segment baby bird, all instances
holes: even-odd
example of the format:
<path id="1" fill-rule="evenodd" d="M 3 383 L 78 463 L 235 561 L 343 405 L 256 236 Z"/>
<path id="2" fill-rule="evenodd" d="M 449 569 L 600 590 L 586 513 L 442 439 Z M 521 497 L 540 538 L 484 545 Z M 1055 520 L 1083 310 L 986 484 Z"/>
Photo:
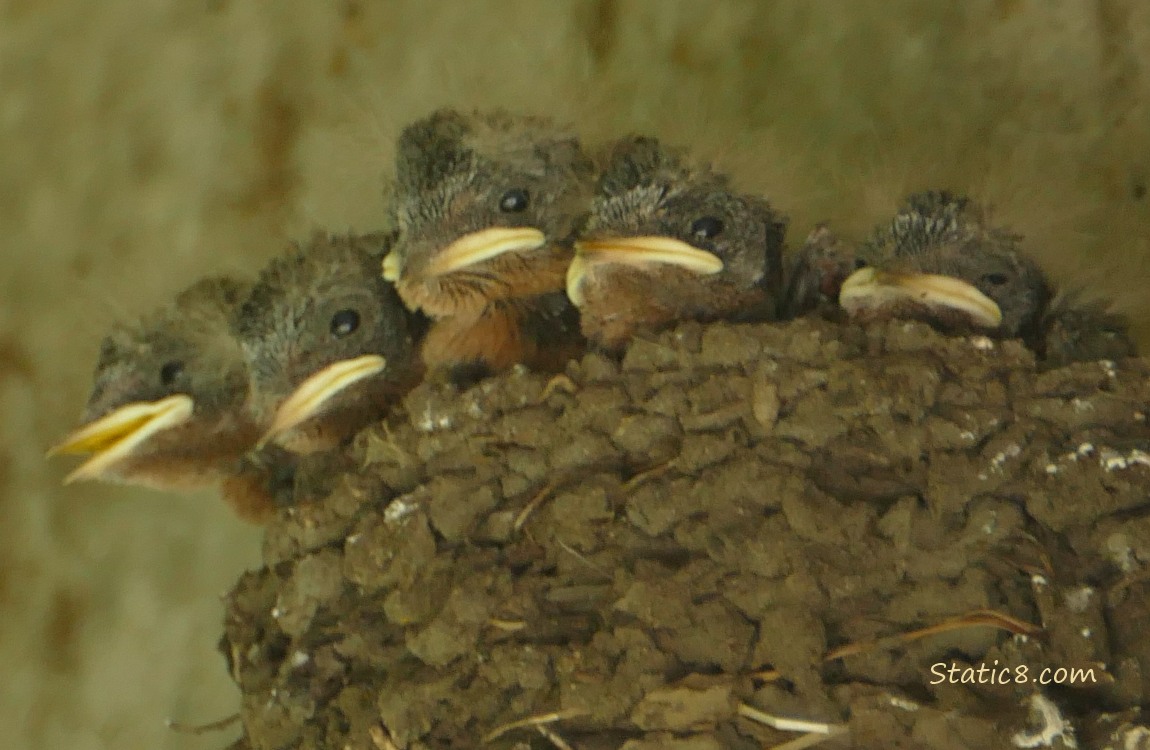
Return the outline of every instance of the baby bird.
<path id="1" fill-rule="evenodd" d="M 233 474 L 258 437 L 257 427 L 244 407 L 248 392 L 248 378 L 242 351 L 231 331 L 232 320 L 251 284 L 222 276 L 201 280 L 177 296 L 172 304 L 132 324 L 116 326 L 103 341 L 82 426 L 65 438 L 51 453 L 90 454 L 90 458 L 69 474 L 65 481 L 98 480 L 134 484 L 164 490 L 189 490 L 211 487 Z M 241 516 L 253 521 L 265 512 L 246 501 L 234 506 Z"/>
<path id="2" fill-rule="evenodd" d="M 1109 310 L 1103 301 L 1083 301 L 1073 294 L 1063 294 L 1056 298 L 1042 321 L 1042 365 L 1046 368 L 1053 368 L 1080 361 L 1119 360 L 1137 355 L 1137 349 L 1129 329 L 1129 321 L 1124 316 Z"/>
<path id="3" fill-rule="evenodd" d="M 583 334 L 595 345 L 607 351 L 619 350 L 636 332 L 656 330 L 682 320 L 772 320 L 777 316 L 782 290 L 782 251 L 787 221 L 762 198 L 732 192 L 724 176 L 688 162 L 684 152 L 667 148 L 653 138 L 632 136 L 615 143 L 600 178 L 592 209 L 575 244 L 576 255 L 566 274 L 567 295 L 579 309 Z"/>
<path id="4" fill-rule="evenodd" d="M 943 331 L 955 333 L 982 333 L 1002 338 L 1020 338 L 1033 348 L 1040 349 L 1041 321 L 1053 294 L 1049 281 L 1036 263 L 1019 251 L 1020 237 L 988 224 L 982 211 L 968 198 L 941 190 L 913 194 L 888 226 L 877 230 L 858 252 L 865 265 L 842 282 L 838 303 L 852 317 L 862 319 L 904 317 L 924 320 Z"/>
<path id="5" fill-rule="evenodd" d="M 380 262 L 394 240 L 394 234 L 379 233 L 360 236 L 315 235 L 308 244 L 274 260 L 264 271 L 240 310 L 236 330 L 249 368 L 252 412 L 262 432 L 259 446 L 275 444 L 293 453 L 304 454 L 333 448 L 379 418 L 420 379 L 422 372 L 416 353 L 417 340 L 426 324 L 404 307 L 393 287 L 379 276 Z"/>
<path id="6" fill-rule="evenodd" d="M 595 168 L 576 137 L 545 118 L 513 116 L 503 112 L 465 114 L 445 108 L 405 128 L 398 141 L 395 211 L 400 237 L 383 265 L 383 277 L 393 281 L 408 308 L 422 311 L 434 321 L 421 350 L 426 367 L 444 371 L 482 374 L 502 370 L 520 362 L 544 371 L 559 368 L 580 345 L 576 315 L 563 296 L 564 275 L 571 256 L 569 237 L 589 201 Z"/>
<path id="7" fill-rule="evenodd" d="M 856 249 L 853 244 L 840 238 L 826 223 L 818 225 L 810 232 L 801 249 L 784 260 L 785 289 L 780 309 L 780 318 L 787 320 L 815 311 L 827 313 L 837 310 L 840 290 L 846 278 L 866 262 L 856 257 Z"/>

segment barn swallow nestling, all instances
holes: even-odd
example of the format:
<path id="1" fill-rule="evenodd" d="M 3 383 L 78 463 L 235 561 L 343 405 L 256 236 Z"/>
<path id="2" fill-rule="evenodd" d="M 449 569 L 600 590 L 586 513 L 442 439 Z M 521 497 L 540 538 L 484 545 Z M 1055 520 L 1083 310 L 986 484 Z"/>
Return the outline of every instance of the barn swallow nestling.
<path id="1" fill-rule="evenodd" d="M 1055 299 L 1042 322 L 1042 363 L 1044 367 L 1052 368 L 1080 361 L 1118 360 L 1137 355 L 1137 349 L 1129 330 L 1129 321 L 1122 315 L 1109 310 L 1107 304 L 1101 301 L 1083 301 L 1073 294 L 1064 294 Z"/>
<path id="2" fill-rule="evenodd" d="M 780 318 L 793 319 L 814 310 L 832 311 L 838 309 L 838 300 L 841 287 L 846 278 L 866 262 L 856 257 L 855 246 L 842 239 L 824 223 L 817 226 L 810 232 L 801 249 L 785 259 L 785 289 L 780 309 Z"/>
<path id="3" fill-rule="evenodd" d="M 425 322 L 405 308 L 392 285 L 380 277 L 379 270 L 384 253 L 390 248 L 394 235 L 379 233 L 360 236 L 315 235 L 308 245 L 280 257 L 266 267 L 239 313 L 236 331 L 242 345 L 250 373 L 251 410 L 263 433 L 258 445 L 276 444 L 298 455 L 332 448 L 379 418 L 422 376 L 416 349 Z"/>
<path id="4" fill-rule="evenodd" d="M 628 137 L 615 144 L 601 176 L 592 208 L 575 244 L 576 254 L 566 276 L 567 295 L 579 310 L 583 332 L 592 343 L 605 350 L 617 350 L 637 331 L 659 329 L 680 320 L 770 320 L 777 317 L 781 294 L 782 256 L 786 222 L 764 199 L 731 191 L 724 176 L 688 162 L 684 154 L 647 137 Z"/>
<path id="5" fill-rule="evenodd" d="M 133 324 L 117 326 L 103 342 L 96 370 L 94 385 L 81 426 L 52 449 L 51 453 L 91 454 L 89 459 L 67 476 L 67 482 L 85 479 L 135 484 L 163 490 L 189 490 L 213 486 L 233 473 L 259 435 L 244 406 L 248 391 L 248 378 L 242 352 L 231 331 L 232 318 L 251 286 L 246 282 L 219 277 L 202 280 L 180 294 L 172 304 Z M 261 511 L 235 507 L 240 515 L 253 520 Z"/>
<path id="6" fill-rule="evenodd" d="M 383 277 L 393 281 L 408 308 L 423 311 L 434 321 L 421 350 L 424 363 L 435 370 L 498 371 L 520 362 L 541 369 L 553 369 L 581 344 L 571 311 L 564 311 L 564 277 L 571 253 L 568 239 L 589 202 L 595 167 L 575 136 L 544 118 L 513 116 L 503 112 L 463 114 L 446 108 L 408 126 L 398 140 L 395 212 L 400 234 L 395 247 L 383 265 Z M 549 329 L 548 320 L 557 317 L 567 325 Z M 538 331 L 550 331 L 541 340 Z"/>
<path id="7" fill-rule="evenodd" d="M 867 265 L 852 273 L 842 284 L 838 302 L 850 316 L 860 319 L 900 317 L 921 319 L 943 330 L 956 333 L 981 333 L 1003 338 L 1021 338 L 1033 348 L 1040 349 L 1041 321 L 1052 296 L 1052 288 L 1038 265 L 1019 251 L 1020 237 L 988 224 L 982 211 L 968 198 L 943 191 L 930 191 L 912 195 L 888 227 L 881 228 L 858 250 Z"/>

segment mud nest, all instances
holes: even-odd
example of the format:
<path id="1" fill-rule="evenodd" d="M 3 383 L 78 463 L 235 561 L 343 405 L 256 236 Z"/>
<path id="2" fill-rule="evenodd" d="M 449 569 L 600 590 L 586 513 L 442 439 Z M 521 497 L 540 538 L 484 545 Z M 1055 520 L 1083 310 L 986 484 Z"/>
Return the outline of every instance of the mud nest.
<path id="1" fill-rule="evenodd" d="M 898 322 L 866 328 L 811 320 L 775 326 L 689 325 L 633 344 L 620 363 L 590 354 L 556 379 L 515 371 L 461 393 L 425 383 L 387 421 L 362 432 L 346 452 L 313 462 L 296 479 L 297 500 L 267 530 L 264 568 L 244 574 L 228 597 L 223 651 L 242 692 L 243 748 L 669 748 L 673 750 L 825 746 L 876 748 L 1072 747 L 1119 747 L 1142 736 L 1137 711 L 1150 697 L 1150 575 L 1150 426 L 1150 366 L 1145 360 L 1083 363 L 1043 373 L 1017 342 L 942 337 L 921 324 Z M 1073 684 L 1038 683 L 1045 668 L 1094 670 Z M 1003 679 L 970 679 L 980 665 Z"/>

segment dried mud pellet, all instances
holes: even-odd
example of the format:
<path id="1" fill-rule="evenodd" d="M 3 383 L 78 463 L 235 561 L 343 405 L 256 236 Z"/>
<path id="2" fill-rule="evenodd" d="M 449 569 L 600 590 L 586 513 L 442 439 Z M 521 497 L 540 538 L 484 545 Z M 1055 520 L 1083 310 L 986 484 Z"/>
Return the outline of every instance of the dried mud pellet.
<path id="1" fill-rule="evenodd" d="M 482 589 L 475 587 L 458 587 L 451 592 L 443 608 L 430 624 L 418 632 L 408 636 L 406 642 L 411 653 L 430 666 L 444 666 L 464 656 L 473 650 L 481 632 L 490 619 L 494 603 Z"/>
<path id="2" fill-rule="evenodd" d="M 367 591 L 372 591 L 397 585 L 403 587 L 410 586 L 422 568 L 433 559 L 436 551 L 436 542 L 428 524 L 427 516 L 421 511 L 413 510 L 393 519 L 378 515 L 364 518 L 344 542 L 343 577 Z"/>
<path id="3" fill-rule="evenodd" d="M 769 434 L 774 428 L 778 420 L 781 403 L 777 386 L 773 379 L 768 372 L 760 369 L 752 379 L 751 399 L 752 413 L 755 420 L 764 431 Z"/>
<path id="4" fill-rule="evenodd" d="M 568 442 L 554 447 L 550 457 L 550 464 L 555 472 L 571 472 L 581 469 L 592 469 L 609 465 L 615 462 L 619 453 L 605 435 L 584 432 L 576 435 Z"/>
<path id="5" fill-rule="evenodd" d="M 610 439 L 617 448 L 636 457 L 665 452 L 656 450 L 654 446 L 661 446 L 671 442 L 677 442 L 682 433 L 676 421 L 664 415 L 652 414 L 636 414 L 623 417 L 611 434 Z"/>
<path id="6" fill-rule="evenodd" d="M 306 630 L 319 608 L 328 604 L 340 595 L 343 585 L 341 554 L 332 550 L 324 550 L 302 557 L 294 567 L 276 602 L 273 614 L 280 628 L 291 636 L 299 636 Z"/>
<path id="7" fill-rule="evenodd" d="M 625 352 L 622 362 L 622 371 L 627 372 L 639 371 L 643 372 L 654 371 L 672 368 L 678 364 L 678 353 L 676 349 L 661 342 L 640 337 L 632 341 Z"/>
<path id="8" fill-rule="evenodd" d="M 469 535 L 475 524 L 482 520 L 501 500 L 499 493 L 489 485 L 476 485 L 469 481 L 444 478 L 433 481 L 432 499 L 428 505 L 428 515 L 435 530 L 448 542 L 461 542 Z"/>
<path id="9" fill-rule="evenodd" d="M 743 327 L 720 323 L 707 327 L 703 332 L 700 353 L 698 359 L 700 367 L 728 367 L 739 368 L 755 362 L 758 358 L 762 349 L 762 344 Z"/>
<path id="10" fill-rule="evenodd" d="M 683 732 L 711 726 L 734 717 L 738 702 L 733 693 L 733 685 L 727 684 L 700 688 L 680 687 L 665 688 L 647 693 L 631 713 L 631 721 L 641 729 Z"/>

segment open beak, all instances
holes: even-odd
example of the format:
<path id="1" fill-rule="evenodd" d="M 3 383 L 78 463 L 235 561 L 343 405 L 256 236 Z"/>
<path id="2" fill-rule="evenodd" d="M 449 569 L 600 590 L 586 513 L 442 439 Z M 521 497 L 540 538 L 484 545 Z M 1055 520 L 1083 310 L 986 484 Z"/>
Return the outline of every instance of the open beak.
<path id="1" fill-rule="evenodd" d="M 445 275 L 461 269 L 510 252 L 535 250 L 546 244 L 546 237 L 542 231 L 534 228 L 509 228 L 495 227 L 474 232 L 463 236 L 453 242 L 436 255 L 429 265 L 428 272 L 434 276 Z M 386 259 L 384 274 L 386 279 L 388 272 Z M 394 271 L 398 278 L 398 268 Z"/>
<path id="2" fill-rule="evenodd" d="M 974 323 L 989 329 L 997 328 L 1002 322 L 1001 310 L 995 302 L 973 286 L 954 277 L 933 274 L 888 272 L 869 267 L 865 267 L 854 272 L 843 282 L 839 296 L 839 303 L 849 314 L 900 302 L 914 302 L 929 309 L 954 311 L 967 315 Z"/>
<path id="3" fill-rule="evenodd" d="M 582 283 L 589 270 L 589 266 L 586 258 L 582 253 L 577 253 L 569 265 L 566 274 L 566 290 L 568 298 L 577 307 L 583 307 L 586 299 L 582 291 Z"/>
<path id="4" fill-rule="evenodd" d="M 401 268 L 400 259 L 397 253 L 393 251 L 386 256 L 382 263 L 382 277 L 386 280 L 393 283 L 397 282 L 400 276 L 400 272 Z"/>
<path id="5" fill-rule="evenodd" d="M 187 421 L 193 413 L 194 403 L 190 396 L 180 394 L 149 402 L 137 402 L 125 405 L 73 432 L 60 443 L 49 450 L 48 455 L 65 454 L 94 454 L 91 458 L 68 475 L 64 480 L 66 484 L 83 479 L 98 479 L 106 469 L 125 457 L 156 434 Z"/>
<path id="6" fill-rule="evenodd" d="M 378 355 L 365 355 L 355 358 L 336 362 L 310 376 L 280 405 L 273 418 L 271 425 L 257 444 L 258 449 L 318 413 L 325 403 L 353 384 L 381 372 L 386 366 L 386 359 Z"/>
<path id="7" fill-rule="evenodd" d="M 582 301 L 581 284 L 586 275 L 599 265 L 612 264 L 628 265 L 641 268 L 656 264 L 673 265 L 699 275 L 710 275 L 720 272 L 724 266 L 723 261 L 715 255 L 673 238 L 661 236 L 644 236 L 640 237 L 579 241 L 575 243 L 576 255 L 567 271 L 567 293 L 572 302 L 578 306 Z"/>

